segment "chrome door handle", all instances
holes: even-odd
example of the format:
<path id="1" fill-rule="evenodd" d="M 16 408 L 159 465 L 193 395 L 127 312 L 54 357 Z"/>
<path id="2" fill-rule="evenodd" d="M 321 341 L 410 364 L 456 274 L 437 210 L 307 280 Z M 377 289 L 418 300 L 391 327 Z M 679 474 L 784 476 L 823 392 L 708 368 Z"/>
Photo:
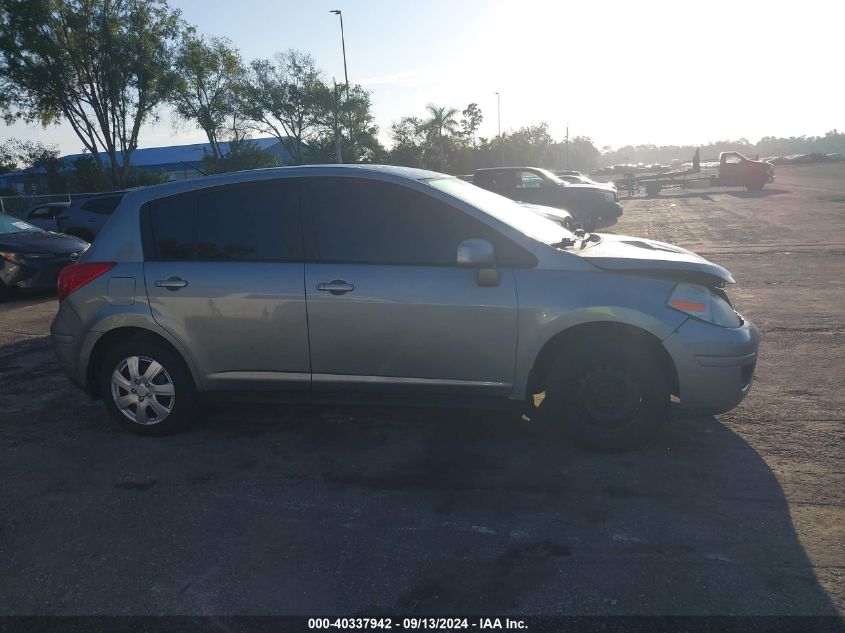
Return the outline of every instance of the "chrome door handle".
<path id="1" fill-rule="evenodd" d="M 327 291 L 334 295 L 341 295 L 354 290 L 354 285 L 348 283 L 343 280 L 332 280 L 334 281 L 319 283 L 316 288 L 320 291 Z"/>
<path id="2" fill-rule="evenodd" d="M 154 284 L 156 287 L 165 288 L 170 291 L 175 291 L 180 289 L 188 285 L 188 282 L 178 277 L 169 277 L 168 279 L 155 281 Z"/>

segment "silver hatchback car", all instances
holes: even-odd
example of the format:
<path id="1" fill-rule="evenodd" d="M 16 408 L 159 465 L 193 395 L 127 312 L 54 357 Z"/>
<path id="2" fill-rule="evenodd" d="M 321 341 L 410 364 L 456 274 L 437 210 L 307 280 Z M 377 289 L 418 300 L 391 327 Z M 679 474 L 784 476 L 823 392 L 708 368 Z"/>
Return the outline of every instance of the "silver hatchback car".
<path id="1" fill-rule="evenodd" d="M 750 390 L 758 350 L 757 328 L 734 311 L 722 286 L 734 281 L 728 271 L 684 249 L 647 239 L 569 231 L 517 203 L 447 175 L 408 168 L 362 165 L 293 167 L 235 173 L 129 191 L 79 264 L 64 269 L 59 282 L 60 307 L 50 332 L 60 365 L 73 382 L 104 401 L 112 416 L 127 429 L 146 435 L 160 435 L 182 429 L 196 414 L 201 395 L 222 397 L 224 392 L 265 392 L 300 401 L 385 401 L 396 395 L 412 401 L 520 403 L 529 408 L 541 400 L 536 416 L 560 427 L 581 443 L 607 451 L 632 447 L 652 436 L 666 418 L 673 393 L 685 409 L 718 413 L 734 408 Z"/>

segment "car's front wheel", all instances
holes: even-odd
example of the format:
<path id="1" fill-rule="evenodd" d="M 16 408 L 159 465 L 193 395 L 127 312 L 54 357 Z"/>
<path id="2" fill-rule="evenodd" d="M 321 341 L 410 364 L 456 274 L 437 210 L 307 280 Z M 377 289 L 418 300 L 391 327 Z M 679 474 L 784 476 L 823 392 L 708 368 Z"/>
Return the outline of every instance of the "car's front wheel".
<path id="1" fill-rule="evenodd" d="M 197 394 L 192 378 L 182 359 L 169 347 L 157 341 L 142 337 L 122 342 L 105 354 L 100 374 L 100 392 L 110 414 L 123 427 L 137 434 L 161 436 L 180 431 L 188 425 L 196 414 L 197 406 Z"/>
<path id="2" fill-rule="evenodd" d="M 629 450 L 640 446 L 655 435 L 667 419 L 670 400 L 669 382 L 655 354 L 648 346 L 632 341 L 610 337 L 585 340 L 570 348 L 552 364 L 544 384 L 545 397 L 541 405 L 542 418 L 553 425 L 558 426 L 577 443 L 596 450 L 609 451 Z"/>

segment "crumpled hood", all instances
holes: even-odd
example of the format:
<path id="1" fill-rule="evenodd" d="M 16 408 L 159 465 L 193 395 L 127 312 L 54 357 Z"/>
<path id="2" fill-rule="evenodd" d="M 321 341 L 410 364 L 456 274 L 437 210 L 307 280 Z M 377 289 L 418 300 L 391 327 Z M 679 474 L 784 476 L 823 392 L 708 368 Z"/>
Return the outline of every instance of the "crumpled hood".
<path id="1" fill-rule="evenodd" d="M 573 252 L 598 267 L 607 270 L 647 274 L 681 280 L 687 280 L 708 285 L 724 282 L 736 283 L 729 271 L 688 250 L 663 242 L 635 237 L 611 234 L 601 234 L 602 241 Z"/>

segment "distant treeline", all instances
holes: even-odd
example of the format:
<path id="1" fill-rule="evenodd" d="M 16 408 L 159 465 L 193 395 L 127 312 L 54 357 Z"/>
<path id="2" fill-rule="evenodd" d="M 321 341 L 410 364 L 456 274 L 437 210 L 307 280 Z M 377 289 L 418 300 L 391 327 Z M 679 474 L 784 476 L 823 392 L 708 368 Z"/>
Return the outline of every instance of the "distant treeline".
<path id="1" fill-rule="evenodd" d="M 756 145 L 743 138 L 736 141 L 721 141 L 700 145 L 702 160 L 717 158 L 720 152 L 729 151 L 738 151 L 749 156 L 758 156 L 762 158 L 815 153 L 827 154 L 834 153 L 845 154 L 845 134 L 835 129 L 822 136 L 806 136 L 783 138 L 771 136 L 763 137 Z M 628 145 L 614 150 L 606 146 L 598 159 L 598 166 L 608 166 L 620 164 L 638 163 L 651 164 L 655 163 L 668 164 L 675 159 L 686 161 L 691 159 L 696 147 L 692 146 L 665 145 L 661 146 L 647 144 L 634 146 Z"/>

